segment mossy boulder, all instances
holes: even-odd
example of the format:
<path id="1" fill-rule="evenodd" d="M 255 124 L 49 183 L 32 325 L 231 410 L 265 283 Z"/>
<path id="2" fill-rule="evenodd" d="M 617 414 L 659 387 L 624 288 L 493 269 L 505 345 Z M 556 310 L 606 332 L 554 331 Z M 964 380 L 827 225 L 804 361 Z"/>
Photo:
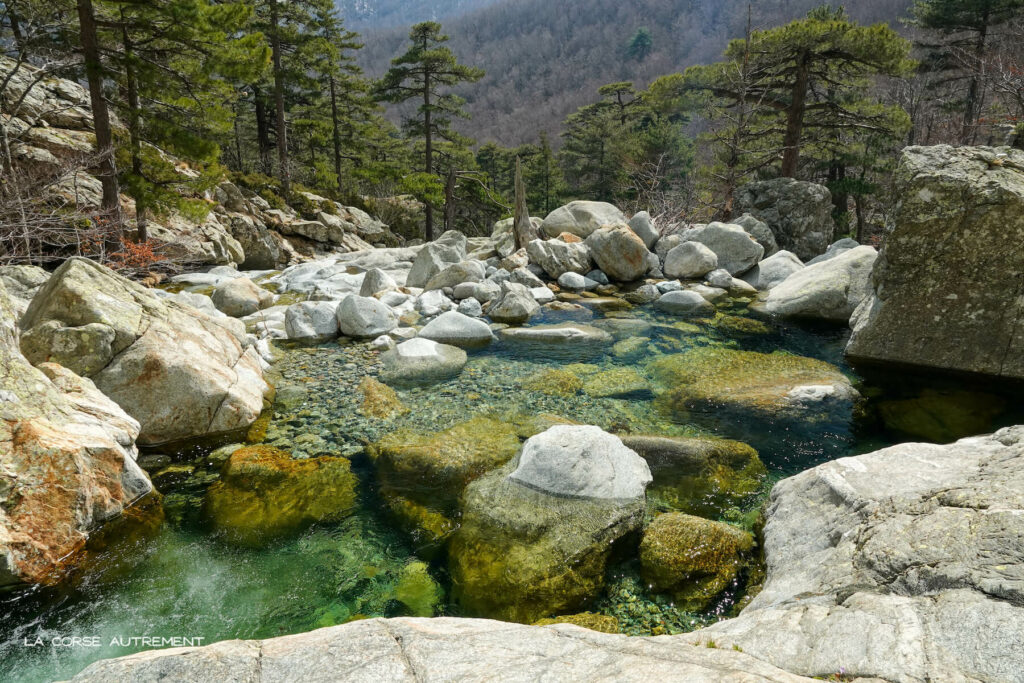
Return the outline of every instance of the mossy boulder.
<path id="1" fill-rule="evenodd" d="M 648 380 L 635 370 L 631 368 L 615 368 L 591 375 L 583 385 L 583 392 L 594 398 L 638 398 L 651 397 L 651 388 Z"/>
<path id="2" fill-rule="evenodd" d="M 700 611 L 709 607 L 715 598 L 735 582 L 754 544 L 753 536 L 730 525 L 680 513 L 666 513 L 657 517 L 645 531 L 640 550 L 643 577 L 655 591 L 670 594 L 679 608 L 688 611 Z"/>
<path id="3" fill-rule="evenodd" d="M 367 376 L 361 382 L 358 389 L 363 398 L 359 411 L 363 416 L 381 419 L 386 419 L 398 414 L 408 412 L 408 410 L 402 403 L 394 389 L 371 377 Z"/>
<path id="4" fill-rule="evenodd" d="M 743 316 L 720 314 L 713 320 L 711 324 L 715 329 L 723 334 L 731 337 L 736 336 L 750 336 L 770 334 L 772 330 L 768 324 L 760 320 Z"/>
<path id="5" fill-rule="evenodd" d="M 483 474 L 504 464 L 515 456 L 521 446 L 516 428 L 510 424 L 486 417 L 477 417 L 439 432 L 426 434 L 407 430 L 395 431 L 368 447 L 368 452 L 376 468 L 382 496 L 388 509 L 419 546 L 435 546 L 457 527 L 455 520 L 460 495 L 467 484 Z"/>
<path id="6" fill-rule="evenodd" d="M 527 390 L 543 393 L 548 395 L 566 397 L 578 394 L 583 387 L 583 381 L 577 376 L 571 372 L 562 368 L 550 368 L 533 373 L 522 381 L 522 387 Z"/>
<path id="7" fill-rule="evenodd" d="M 878 404 L 879 412 L 886 427 L 901 435 L 937 443 L 950 443 L 964 437 L 991 431 L 993 420 L 1005 410 L 1006 404 L 1002 399 L 995 395 L 966 391 L 944 391 L 925 389 L 919 396 L 907 399 L 883 401 Z"/>
<path id="8" fill-rule="evenodd" d="M 294 460 L 286 452 L 267 446 L 249 446 L 235 450 L 223 468 L 221 479 L 208 489 L 204 503 L 204 515 L 226 541 L 239 545 L 257 547 L 275 539 L 295 533 L 317 522 L 336 521 L 348 515 L 356 503 L 356 479 L 346 458 L 324 457 L 306 460 Z"/>
<path id="9" fill-rule="evenodd" d="M 510 464 L 471 483 L 464 492 L 462 527 L 452 536 L 449 547 L 449 568 L 453 582 L 452 597 L 467 614 L 530 624 L 547 616 L 574 612 L 597 595 L 603 586 L 606 566 L 614 541 L 639 528 L 644 510 L 644 498 L 627 501 L 564 498 L 542 493 L 507 479 L 514 467 Z"/>
<path id="10" fill-rule="evenodd" d="M 520 442 L 513 425 L 487 417 L 477 417 L 439 432 L 425 434 L 406 430 L 395 431 L 369 447 L 369 453 L 376 466 L 382 486 L 410 498 L 430 503 L 434 507 L 446 508 L 455 506 L 465 486 L 475 478 L 508 462 L 519 450 Z"/>
<path id="11" fill-rule="evenodd" d="M 769 419 L 784 414 L 803 417 L 840 410 L 849 411 L 858 395 L 847 377 L 836 367 L 824 361 L 783 352 L 763 353 L 720 347 L 699 347 L 682 353 L 665 356 L 652 361 L 648 366 L 648 373 L 666 387 L 667 391 L 659 397 L 660 405 L 673 413 L 697 410 L 731 409 Z"/>
<path id="12" fill-rule="evenodd" d="M 616 358 L 623 361 L 630 361 L 638 359 L 648 352 L 651 339 L 648 337 L 630 337 L 616 342 L 612 348 L 612 355 Z"/>
<path id="13" fill-rule="evenodd" d="M 633 435 L 620 437 L 624 445 L 638 453 L 648 463 L 654 480 L 648 491 L 648 497 L 653 503 L 691 514 L 711 516 L 726 508 L 740 508 L 749 504 L 761 491 L 768 473 L 754 448 L 742 442 L 714 437 L 668 437 Z"/>
<path id="14" fill-rule="evenodd" d="M 604 633 L 619 633 L 619 623 L 617 617 L 589 612 L 585 612 L 577 614 L 564 615 L 537 620 L 533 625 L 538 626 L 543 626 L 559 624 L 570 624 L 591 630 Z"/>
<path id="15" fill-rule="evenodd" d="M 514 427 L 519 438 L 524 440 L 543 432 L 553 426 L 560 425 L 578 425 L 580 423 L 565 417 L 548 413 L 537 414 L 527 413 L 518 413 L 511 418 L 510 422 Z"/>

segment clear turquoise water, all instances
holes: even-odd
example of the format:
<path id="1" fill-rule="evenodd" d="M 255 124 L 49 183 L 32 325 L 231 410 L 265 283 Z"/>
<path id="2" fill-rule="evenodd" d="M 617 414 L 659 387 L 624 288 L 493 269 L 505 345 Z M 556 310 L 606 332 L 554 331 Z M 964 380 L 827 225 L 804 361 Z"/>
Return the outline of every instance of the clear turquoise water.
<path id="1" fill-rule="evenodd" d="M 145 648 L 110 645 L 111 638 L 152 635 L 202 637 L 206 643 L 231 638 L 261 638 L 305 631 L 358 618 L 416 613 L 400 586 L 411 565 L 424 559 L 443 594 L 433 613 L 458 613 L 443 597 L 447 579 L 443 559 L 416 556 L 414 548 L 380 511 L 371 467 L 363 451 L 365 445 L 400 427 L 433 432 L 481 414 L 505 417 L 551 413 L 614 431 L 670 435 L 711 434 L 743 440 L 754 446 L 771 472 L 759 499 L 751 500 L 747 511 L 756 508 L 774 480 L 827 460 L 888 445 L 900 439 L 877 422 L 847 414 L 819 423 L 775 423 L 722 409 L 690 414 L 685 423 L 676 423 L 657 410 L 649 394 L 619 399 L 548 395 L 523 388 L 524 379 L 543 369 L 583 362 L 603 370 L 621 366 L 639 368 L 652 357 L 703 345 L 723 345 L 755 351 L 785 350 L 834 363 L 851 376 L 873 403 L 890 396 L 915 396 L 922 385 L 914 379 L 888 374 L 886 386 L 863 382 L 842 361 L 846 331 L 773 324 L 768 334 L 732 335 L 707 326 L 687 332 L 656 330 L 638 355 L 617 356 L 608 351 L 588 355 L 499 344 L 473 354 L 461 376 L 435 385 L 398 391 L 409 412 L 386 421 L 362 417 L 357 410 L 362 398 L 353 389 L 364 369 L 374 370 L 375 355 L 362 345 L 343 342 L 287 351 L 277 365 L 279 397 L 265 442 L 291 451 L 294 457 L 349 455 L 360 480 L 360 500 L 356 514 L 337 524 L 320 526 L 258 551 L 224 546 L 206 530 L 197 502 L 217 471 L 204 448 L 171 454 L 197 466 L 192 478 L 164 489 L 167 519 L 156 536 L 113 551 L 118 560 L 86 571 L 60 590 L 39 590 L 0 598 L 0 681 L 29 682 L 66 679 L 94 660 L 127 654 Z M 728 612 L 743 585 L 705 614 L 680 613 L 666 598 L 648 594 L 638 576 L 635 556 L 620 556 L 609 569 L 606 591 L 588 608 L 617 616 L 627 633 L 676 632 L 696 628 Z M 54 636 L 98 637 L 101 647 L 51 647 Z M 678 321 L 643 310 L 633 313 L 653 323 L 669 325 Z M 580 314 L 562 314 L 535 322 L 563 322 Z M 1004 411 L 995 422 L 1009 422 L 1016 416 Z M 732 521 L 737 511 L 722 511 L 721 518 Z M 39 638 L 45 643 L 38 648 L 24 645 Z"/>

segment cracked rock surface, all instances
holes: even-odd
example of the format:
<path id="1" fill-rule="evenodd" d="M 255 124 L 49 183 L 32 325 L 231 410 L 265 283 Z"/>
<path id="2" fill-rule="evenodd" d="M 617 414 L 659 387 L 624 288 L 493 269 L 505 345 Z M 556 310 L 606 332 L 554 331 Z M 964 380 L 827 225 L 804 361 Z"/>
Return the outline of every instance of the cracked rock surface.
<path id="1" fill-rule="evenodd" d="M 737 619 L 721 622 L 686 639 L 713 637 L 721 647 L 740 646 L 743 651 L 802 675 L 817 676 L 838 673 L 897 681 L 1024 681 L 1024 504 L 1024 425 L 983 437 L 967 438 L 950 445 L 902 444 L 865 455 L 833 461 L 778 483 L 772 493 L 764 537 L 768 576 L 764 589 Z"/>
<path id="2" fill-rule="evenodd" d="M 494 621 L 451 618 L 422 619 L 401 618 L 365 620 L 303 634 L 260 641 L 227 641 L 206 647 L 150 651 L 123 658 L 96 662 L 72 679 L 73 683 L 108 681 L 183 681 L 264 682 L 302 681 L 306 683 L 345 681 L 475 681 L 602 680 L 627 681 L 682 680 L 693 682 L 784 682 L 807 681 L 740 652 L 685 644 L 671 638 L 638 638 L 594 632 L 572 625 L 534 627 Z"/>

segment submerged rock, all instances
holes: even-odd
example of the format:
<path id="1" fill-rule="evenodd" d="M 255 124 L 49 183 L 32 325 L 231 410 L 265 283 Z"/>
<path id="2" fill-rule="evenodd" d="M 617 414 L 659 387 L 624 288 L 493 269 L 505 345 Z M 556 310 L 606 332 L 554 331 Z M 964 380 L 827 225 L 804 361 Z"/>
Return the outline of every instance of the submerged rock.
<path id="1" fill-rule="evenodd" d="M 778 352 L 769 354 L 718 347 L 704 347 L 654 360 L 648 367 L 650 374 L 669 388 L 658 400 L 673 412 L 687 409 L 710 410 L 723 407 L 750 412 L 766 417 L 787 414 L 810 417 L 835 411 L 849 411 L 858 395 L 847 378 L 834 366 L 815 359 Z"/>
<path id="2" fill-rule="evenodd" d="M 631 368 L 616 368 L 598 373 L 588 378 L 582 388 L 587 395 L 597 398 L 642 398 L 649 397 L 651 393 L 651 388 L 647 379 Z"/>
<path id="3" fill-rule="evenodd" d="M 456 347 L 437 343 L 427 339 L 417 337 L 397 345 L 380 356 L 384 366 L 380 376 L 381 380 L 389 384 L 402 384 L 437 381 L 458 375 L 467 362 L 467 356 L 465 351 Z"/>
<path id="4" fill-rule="evenodd" d="M 408 412 L 408 410 L 402 403 L 394 390 L 374 378 L 367 376 L 361 381 L 358 390 L 364 397 L 359 411 L 363 416 L 381 419 L 386 419 L 398 414 Z"/>
<path id="5" fill-rule="evenodd" d="M 233 452 L 224 467 L 220 480 L 208 489 L 204 503 L 204 514 L 216 530 L 229 542 L 237 545 L 259 547 L 272 540 L 295 533 L 314 523 L 338 520 L 349 514 L 354 506 L 356 479 L 346 458 L 322 457 L 305 460 L 293 460 L 288 453 L 266 446 L 247 446 Z"/>
<path id="6" fill-rule="evenodd" d="M 608 332 L 590 325 L 575 323 L 562 323 L 551 325 L 537 325 L 529 327 L 513 328 L 507 328 L 500 331 L 501 340 L 533 347 L 552 346 L 568 347 L 594 354 L 613 342 L 613 338 Z"/>
<path id="7" fill-rule="evenodd" d="M 1024 241 L 1024 150 L 939 146 L 935 147 L 909 147 L 904 150 L 895 177 L 897 196 L 903 198 L 897 207 L 892 228 L 872 273 L 873 290 L 851 320 L 853 332 L 845 352 L 854 361 L 892 363 L 1024 380 L 1024 337 L 1021 333 L 1024 305 L 1020 284 L 1024 268 L 1024 251 L 1009 247 Z"/>
<path id="8" fill-rule="evenodd" d="M 449 568 L 453 582 L 453 598 L 468 614 L 531 623 L 542 617 L 574 611 L 600 592 L 612 542 L 640 527 L 644 507 L 643 496 L 627 500 L 588 499 L 557 497 L 522 485 L 509 478 L 515 466 L 511 463 L 469 484 L 464 494 L 462 526 L 451 538 L 449 549 Z"/>
<path id="9" fill-rule="evenodd" d="M 689 611 L 699 611 L 708 607 L 716 597 L 735 582 L 744 561 L 744 557 L 754 546 L 752 535 L 726 524 L 680 513 L 667 513 L 658 516 L 645 530 L 640 550 L 643 577 L 657 592 L 670 593 L 678 608 Z"/>
<path id="10" fill-rule="evenodd" d="M 879 413 L 887 429 L 908 437 L 939 443 L 948 443 L 961 438 L 981 433 L 990 428 L 995 418 L 1005 410 L 1006 404 L 1004 400 L 994 395 L 968 391 L 942 391 L 927 388 L 917 397 L 878 402 Z"/>
<path id="11" fill-rule="evenodd" d="M 38 293 L 23 318 L 22 351 L 32 363 L 54 361 L 92 380 L 95 386 L 141 424 L 140 443 L 153 444 L 232 431 L 247 427 L 256 420 L 263 408 L 263 396 L 271 390 L 263 378 L 261 360 L 255 348 L 248 345 L 241 323 L 235 319 L 209 317 L 191 308 L 158 297 L 146 289 L 89 260 L 74 257 L 65 262 Z"/>
<path id="12" fill-rule="evenodd" d="M 654 479 L 648 490 L 648 497 L 660 504 L 668 505 L 672 509 L 695 515 L 716 516 L 724 509 L 740 508 L 752 502 L 761 491 L 767 476 L 767 471 L 756 450 L 742 442 L 712 437 L 674 437 L 630 435 L 621 437 L 623 444 L 638 453 L 647 463 Z"/>
<path id="13" fill-rule="evenodd" d="M 578 614 L 562 615 L 556 617 L 541 619 L 535 622 L 534 626 L 543 626 L 559 624 L 570 624 L 601 633 L 619 633 L 619 623 L 616 617 L 588 612 Z"/>

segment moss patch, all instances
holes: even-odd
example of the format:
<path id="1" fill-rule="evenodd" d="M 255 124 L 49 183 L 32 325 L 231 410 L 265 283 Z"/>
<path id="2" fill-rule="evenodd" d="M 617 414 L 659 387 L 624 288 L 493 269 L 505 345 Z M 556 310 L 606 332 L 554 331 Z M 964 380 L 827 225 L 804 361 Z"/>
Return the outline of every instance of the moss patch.
<path id="1" fill-rule="evenodd" d="M 573 373 L 564 369 L 552 368 L 539 371 L 525 378 L 522 383 L 523 388 L 530 391 L 535 391 L 549 395 L 566 397 L 576 395 L 583 387 L 583 381 Z"/>
<path id="2" fill-rule="evenodd" d="M 651 389 L 647 379 L 631 368 L 615 368 L 610 370 L 603 371 L 591 376 L 583 385 L 583 391 L 588 395 L 595 398 L 626 397 L 642 397 L 651 395 Z"/>
<path id="3" fill-rule="evenodd" d="M 443 590 L 431 576 L 425 563 L 416 561 L 410 563 L 404 567 L 394 592 L 396 599 L 408 608 L 411 616 L 420 617 L 433 617 L 443 597 Z"/>
<path id="4" fill-rule="evenodd" d="M 887 428 L 902 435 L 937 443 L 949 443 L 964 437 L 991 431 L 992 422 L 1006 407 L 1003 400 L 994 395 L 965 391 L 940 391 L 926 388 L 918 397 L 901 400 L 884 401 L 879 404 L 879 412 Z"/>
<path id="5" fill-rule="evenodd" d="M 558 624 L 571 624 L 602 633 L 619 633 L 619 626 L 618 619 L 613 616 L 584 612 L 579 614 L 563 615 L 539 620 L 533 624 L 537 626 L 542 626 Z"/>

